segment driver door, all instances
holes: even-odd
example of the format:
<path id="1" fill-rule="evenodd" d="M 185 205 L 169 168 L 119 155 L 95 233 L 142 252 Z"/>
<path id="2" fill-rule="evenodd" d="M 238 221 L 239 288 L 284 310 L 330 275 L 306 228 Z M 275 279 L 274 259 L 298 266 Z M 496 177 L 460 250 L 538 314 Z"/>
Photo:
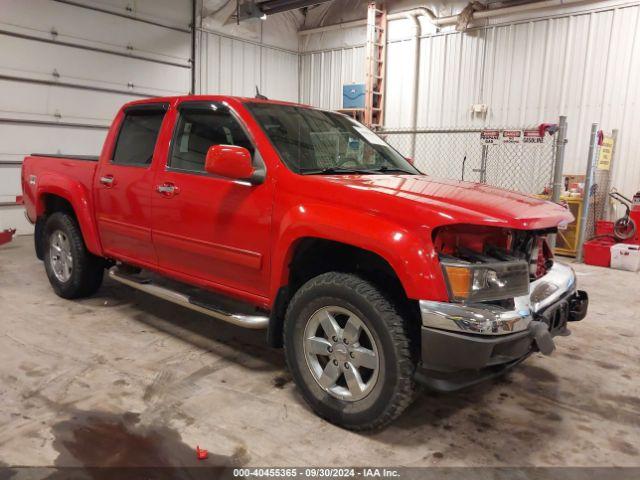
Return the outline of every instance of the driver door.
<path id="1" fill-rule="evenodd" d="M 166 164 L 156 175 L 152 202 L 153 218 L 153 239 L 161 269 L 198 279 L 223 290 L 240 290 L 251 295 L 268 296 L 270 253 L 269 243 L 273 200 L 273 185 L 269 178 L 259 186 L 208 174 L 204 169 L 206 153 L 211 146 L 221 144 L 242 146 L 249 150 L 256 165 L 262 162 L 260 155 L 239 117 L 226 104 L 207 102 L 183 102 L 177 109 L 174 134 Z"/>

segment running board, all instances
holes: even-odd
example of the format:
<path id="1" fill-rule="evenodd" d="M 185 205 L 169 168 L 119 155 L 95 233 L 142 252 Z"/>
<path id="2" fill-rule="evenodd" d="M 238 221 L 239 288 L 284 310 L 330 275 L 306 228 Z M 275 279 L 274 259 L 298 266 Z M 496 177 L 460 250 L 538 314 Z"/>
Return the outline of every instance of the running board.
<path id="1" fill-rule="evenodd" d="M 137 279 L 131 276 L 118 272 L 116 267 L 112 267 L 108 272 L 109 277 L 118 282 L 165 300 L 220 320 L 242 327 L 252 329 L 267 329 L 269 321 L 269 316 L 230 313 L 211 305 L 193 299 L 189 296 L 173 290 L 157 285 L 146 279 Z"/>

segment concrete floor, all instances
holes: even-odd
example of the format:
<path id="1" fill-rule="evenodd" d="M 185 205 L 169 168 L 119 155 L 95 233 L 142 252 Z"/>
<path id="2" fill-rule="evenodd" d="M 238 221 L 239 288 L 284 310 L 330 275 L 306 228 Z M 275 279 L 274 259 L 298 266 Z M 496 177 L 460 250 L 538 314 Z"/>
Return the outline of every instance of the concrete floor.
<path id="1" fill-rule="evenodd" d="M 558 339 L 558 350 L 550 357 L 534 356 L 503 379 L 450 395 L 424 394 L 394 425 L 376 434 L 358 434 L 344 431 L 317 418 L 306 406 L 286 371 L 282 352 L 266 347 L 262 332 L 243 331 L 109 282 L 92 298 L 79 301 L 62 301 L 50 289 L 41 263 L 34 258 L 30 237 L 22 237 L 0 249 L 0 463 L 7 465 L 182 465 L 195 463 L 195 445 L 209 449 L 209 464 L 233 466 L 354 466 L 640 466 L 640 348 L 638 318 L 640 311 L 640 274 L 577 265 L 580 286 L 590 292 L 592 304 L 588 318 L 572 326 L 573 336 Z"/>

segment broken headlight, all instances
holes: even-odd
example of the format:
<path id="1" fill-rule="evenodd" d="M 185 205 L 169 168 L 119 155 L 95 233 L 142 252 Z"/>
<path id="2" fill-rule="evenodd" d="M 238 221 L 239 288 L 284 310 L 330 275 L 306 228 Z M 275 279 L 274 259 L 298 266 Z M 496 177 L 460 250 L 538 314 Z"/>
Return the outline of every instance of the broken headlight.
<path id="1" fill-rule="evenodd" d="M 461 261 L 442 259 L 442 267 L 448 290 L 450 301 L 469 303 L 509 299 L 528 294 L 529 288 L 529 266 L 525 260 L 484 263 L 469 263 Z"/>

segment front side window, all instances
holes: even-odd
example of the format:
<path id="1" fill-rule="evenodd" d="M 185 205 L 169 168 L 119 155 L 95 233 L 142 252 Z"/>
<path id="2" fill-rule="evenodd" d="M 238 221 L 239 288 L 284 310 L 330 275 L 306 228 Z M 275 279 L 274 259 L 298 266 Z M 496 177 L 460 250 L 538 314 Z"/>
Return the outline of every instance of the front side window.
<path id="1" fill-rule="evenodd" d="M 204 172 L 206 154 L 212 145 L 233 145 L 247 148 L 253 157 L 254 148 L 249 138 L 240 124 L 225 105 L 208 103 L 202 104 L 183 104 L 180 108 L 179 116 L 172 144 L 169 166 L 174 169 L 196 172 Z"/>
<path id="2" fill-rule="evenodd" d="M 162 104 L 158 106 L 146 106 L 138 108 L 135 107 L 126 111 L 124 119 L 121 126 L 115 148 L 112 162 L 115 164 L 139 166 L 147 166 L 151 164 L 153 158 L 153 154 L 157 139 L 165 113 L 165 108 Z"/>
<path id="3" fill-rule="evenodd" d="M 343 115 L 304 107 L 252 102 L 245 104 L 274 145 L 283 161 L 291 171 L 302 174 L 323 174 L 356 173 L 363 174 L 398 173 L 415 174 L 419 173 L 407 160 L 368 128 Z"/>

